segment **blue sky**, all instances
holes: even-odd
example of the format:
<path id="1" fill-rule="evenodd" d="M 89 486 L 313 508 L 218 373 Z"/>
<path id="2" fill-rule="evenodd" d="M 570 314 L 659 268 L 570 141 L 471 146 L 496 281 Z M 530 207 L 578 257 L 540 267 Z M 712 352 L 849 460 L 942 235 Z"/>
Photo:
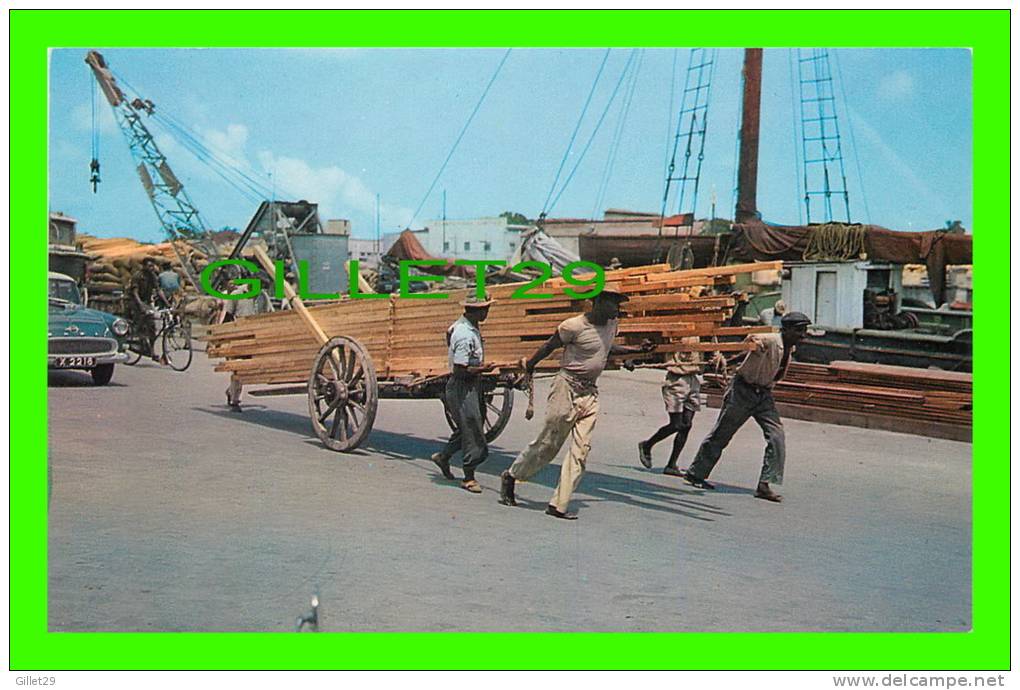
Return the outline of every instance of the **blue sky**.
<path id="1" fill-rule="evenodd" d="M 448 218 L 470 218 L 514 210 L 533 217 L 541 211 L 605 50 L 514 49 L 431 195 L 425 193 L 503 55 L 504 50 L 350 50 L 102 49 L 111 68 L 164 112 L 187 124 L 198 136 L 279 190 L 319 203 L 323 218 L 351 218 L 355 236 L 374 236 L 376 195 L 380 200 L 383 233 L 405 227 L 424 198 L 413 228 L 440 216 L 445 189 Z M 944 49 L 839 49 L 836 92 L 853 220 L 905 230 L 931 229 L 957 218 L 971 228 L 971 56 L 969 51 Z M 78 218 L 82 232 L 156 240 L 163 236 L 107 102 L 99 101 L 101 183 L 95 196 L 89 186 L 92 80 L 81 49 L 55 49 L 50 56 L 50 207 Z M 630 73 L 639 62 L 627 119 L 617 128 L 630 81 L 626 79 L 577 171 L 549 215 L 588 218 L 610 207 L 659 212 L 662 203 L 674 50 L 649 48 L 634 56 Z M 766 220 L 793 224 L 804 219 L 798 183 L 789 50 L 767 49 L 764 60 L 758 206 Z M 708 216 L 713 188 L 719 217 L 732 217 L 735 150 L 739 114 L 741 50 L 718 50 L 697 215 Z M 244 227 L 256 207 L 154 123 L 153 134 L 210 226 Z M 612 49 L 561 177 L 571 170 L 631 55 L 630 49 Z M 614 141 L 618 148 L 600 204 L 598 195 Z M 681 80 L 691 51 L 681 48 L 676 58 Z"/>

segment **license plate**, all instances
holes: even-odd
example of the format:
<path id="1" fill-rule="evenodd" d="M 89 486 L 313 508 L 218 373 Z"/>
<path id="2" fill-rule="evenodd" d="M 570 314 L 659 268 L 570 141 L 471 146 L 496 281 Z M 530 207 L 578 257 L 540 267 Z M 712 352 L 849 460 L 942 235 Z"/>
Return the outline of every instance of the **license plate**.
<path id="1" fill-rule="evenodd" d="M 57 368 L 90 368 L 95 366 L 95 357 L 87 356 L 61 356 L 55 358 L 53 366 Z"/>

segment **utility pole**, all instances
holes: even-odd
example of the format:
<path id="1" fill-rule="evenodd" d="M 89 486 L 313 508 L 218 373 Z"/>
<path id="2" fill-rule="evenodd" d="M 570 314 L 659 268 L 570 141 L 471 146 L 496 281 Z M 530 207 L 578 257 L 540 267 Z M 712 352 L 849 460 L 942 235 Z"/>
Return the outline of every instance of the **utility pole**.
<path id="1" fill-rule="evenodd" d="M 740 154 L 738 172 L 738 197 L 735 212 L 735 223 L 742 223 L 758 219 L 759 215 L 756 203 L 756 194 L 758 159 L 760 116 L 762 59 L 763 48 L 746 48 L 744 58 L 743 79 L 742 116 L 740 132 Z"/>
<path id="2" fill-rule="evenodd" d="M 442 251 L 445 256 L 446 250 L 446 223 L 447 219 L 446 210 L 446 191 L 444 188 L 442 195 Z M 454 253 L 456 253 L 456 249 L 454 247 Z"/>
<path id="3" fill-rule="evenodd" d="M 375 253 L 377 262 L 381 261 L 381 246 L 380 223 L 380 194 L 377 192 L 376 199 L 376 220 L 374 253 Z"/>

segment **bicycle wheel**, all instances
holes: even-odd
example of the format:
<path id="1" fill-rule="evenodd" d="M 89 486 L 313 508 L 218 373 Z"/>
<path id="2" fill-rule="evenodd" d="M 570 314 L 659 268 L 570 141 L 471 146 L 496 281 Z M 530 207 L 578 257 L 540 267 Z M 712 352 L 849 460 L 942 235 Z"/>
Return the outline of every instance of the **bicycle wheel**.
<path id="1" fill-rule="evenodd" d="M 177 371 L 184 371 L 190 366 L 193 355 L 190 329 L 190 325 L 186 323 L 178 325 L 173 324 L 164 329 L 162 340 L 163 354 L 170 367 Z"/>
<path id="2" fill-rule="evenodd" d="M 122 363 L 128 366 L 134 366 L 140 361 L 142 354 L 138 345 L 134 343 L 130 343 L 125 350 L 125 354 L 127 355 L 127 359 Z"/>

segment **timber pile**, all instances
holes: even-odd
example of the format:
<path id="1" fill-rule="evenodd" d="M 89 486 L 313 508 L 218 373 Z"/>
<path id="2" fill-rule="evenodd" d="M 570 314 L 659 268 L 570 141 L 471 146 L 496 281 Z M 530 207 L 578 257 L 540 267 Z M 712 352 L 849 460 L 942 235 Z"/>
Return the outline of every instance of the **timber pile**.
<path id="1" fill-rule="evenodd" d="M 770 331 L 770 327 L 729 327 L 725 325 L 735 306 L 734 297 L 708 293 L 717 288 L 729 289 L 738 274 L 779 267 L 779 261 L 683 271 L 670 271 L 668 263 L 606 272 L 606 286 L 628 294 L 631 299 L 625 306 L 627 317 L 621 320 L 618 343 L 635 345 L 647 337 L 657 344 L 654 353 L 641 355 L 641 359 L 663 361 L 673 352 L 682 350 L 739 351 L 747 348 L 741 341 L 748 333 Z M 310 307 L 308 311 L 328 337 L 343 335 L 355 338 L 367 348 L 379 378 L 410 382 L 448 374 L 446 328 L 464 312 L 459 303 L 468 291 L 449 292 L 446 299 L 397 298 L 361 299 Z M 242 384 L 289 384 L 305 382 L 320 345 L 298 314 L 290 309 L 246 318 L 212 327 L 203 338 L 208 341 L 207 355 L 222 360 L 215 370 L 229 372 Z M 490 285 L 489 293 L 496 301 L 482 327 L 486 359 L 505 371 L 517 368 L 520 358 L 529 356 L 552 334 L 563 319 L 585 311 L 586 301 L 571 299 L 562 293 L 565 282 L 559 277 L 532 291 L 555 294 L 549 299 L 511 299 L 521 284 Z M 540 369 L 557 369 L 559 359 L 555 354 L 540 365 Z M 699 336 L 703 342 L 680 343 L 682 337 Z M 707 342 L 716 337 L 736 338 L 737 342 Z"/>
<path id="2" fill-rule="evenodd" d="M 847 416 L 866 415 L 882 418 L 892 418 L 894 430 L 918 432 L 905 422 L 944 425 L 960 431 L 959 437 L 968 436 L 972 423 L 972 374 L 844 361 L 837 361 L 826 365 L 791 363 L 785 378 L 774 386 L 774 396 L 777 402 L 835 410 Z M 708 392 L 721 392 L 723 384 L 721 377 L 708 374 L 706 381 Z"/>

